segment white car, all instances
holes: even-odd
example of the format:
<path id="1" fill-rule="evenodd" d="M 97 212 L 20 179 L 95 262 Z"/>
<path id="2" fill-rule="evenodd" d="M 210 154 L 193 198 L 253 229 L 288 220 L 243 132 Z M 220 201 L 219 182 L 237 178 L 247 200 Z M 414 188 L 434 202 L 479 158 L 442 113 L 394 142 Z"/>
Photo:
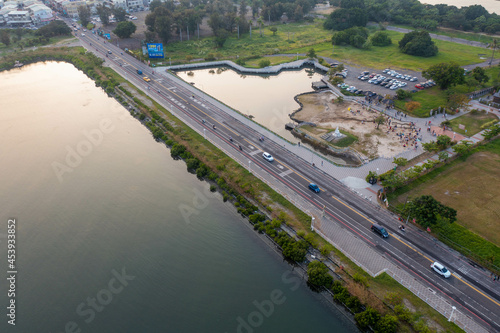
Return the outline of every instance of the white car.
<path id="1" fill-rule="evenodd" d="M 450 271 L 445 267 L 441 264 L 437 262 L 433 262 L 435 263 L 431 264 L 431 268 L 436 272 L 445 278 L 449 278 L 451 275 Z"/>
<path id="2" fill-rule="evenodd" d="M 272 162 L 274 159 L 271 154 L 270 154 L 266 152 L 264 152 L 262 156 L 263 156 L 263 158 L 270 162 Z"/>

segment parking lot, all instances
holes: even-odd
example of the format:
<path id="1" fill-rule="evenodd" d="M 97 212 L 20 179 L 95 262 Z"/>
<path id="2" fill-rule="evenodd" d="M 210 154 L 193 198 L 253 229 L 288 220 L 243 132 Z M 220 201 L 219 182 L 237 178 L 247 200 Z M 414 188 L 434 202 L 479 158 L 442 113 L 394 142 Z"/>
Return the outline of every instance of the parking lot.
<path id="1" fill-rule="evenodd" d="M 348 66 L 344 64 L 344 66 L 347 71 L 347 75 L 344 81 L 350 87 L 352 86 L 359 90 L 366 91 L 371 91 L 384 96 L 388 94 L 393 96 L 398 89 L 403 89 L 408 91 L 419 90 L 414 86 L 417 84 L 422 83 L 427 81 L 427 79 L 423 78 L 420 72 L 405 70 L 393 70 L 401 75 L 406 75 L 417 79 L 414 81 L 406 80 L 402 78 L 397 78 L 397 74 L 392 76 L 383 70 L 366 69 Z M 369 83 L 370 79 L 364 80 L 357 79 L 364 72 L 368 72 L 368 77 L 374 75 L 380 75 L 385 77 L 385 79 L 394 79 L 400 81 L 401 83 L 405 82 L 406 86 L 391 90 L 390 87 L 386 88 L 380 85 L 381 83 L 377 84 Z M 386 68 L 390 71 L 394 69 Z"/>

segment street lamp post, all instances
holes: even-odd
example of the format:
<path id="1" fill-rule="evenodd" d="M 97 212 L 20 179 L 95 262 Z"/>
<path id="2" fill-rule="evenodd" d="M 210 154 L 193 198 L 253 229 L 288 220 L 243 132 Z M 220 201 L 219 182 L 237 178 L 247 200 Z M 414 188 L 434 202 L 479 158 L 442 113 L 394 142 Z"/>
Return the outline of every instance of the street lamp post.
<path id="1" fill-rule="evenodd" d="M 452 315 L 453 317 L 454 310 L 456 310 L 456 307 L 454 306 L 452 306 L 452 310 L 450 316 L 448 320 L 450 322 L 452 319 Z"/>
<path id="2" fill-rule="evenodd" d="M 311 230 L 314 231 L 314 223 L 315 219 L 316 218 L 312 217 L 311 226 Z"/>
<path id="3" fill-rule="evenodd" d="M 250 160 L 248 161 L 249 165 L 249 172 L 251 172 L 251 161 Z"/>
<path id="4" fill-rule="evenodd" d="M 203 129 L 204 133 L 204 139 L 206 139 L 206 129 L 205 128 Z"/>

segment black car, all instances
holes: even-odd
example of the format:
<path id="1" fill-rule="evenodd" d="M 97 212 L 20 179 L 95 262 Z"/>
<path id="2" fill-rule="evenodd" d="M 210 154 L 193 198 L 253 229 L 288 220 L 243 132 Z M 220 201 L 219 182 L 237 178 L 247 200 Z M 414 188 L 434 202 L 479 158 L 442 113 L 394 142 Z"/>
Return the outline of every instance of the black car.
<path id="1" fill-rule="evenodd" d="M 371 226 L 371 230 L 377 233 L 382 237 L 384 238 L 388 238 L 389 236 L 388 232 L 381 226 L 375 224 Z"/>

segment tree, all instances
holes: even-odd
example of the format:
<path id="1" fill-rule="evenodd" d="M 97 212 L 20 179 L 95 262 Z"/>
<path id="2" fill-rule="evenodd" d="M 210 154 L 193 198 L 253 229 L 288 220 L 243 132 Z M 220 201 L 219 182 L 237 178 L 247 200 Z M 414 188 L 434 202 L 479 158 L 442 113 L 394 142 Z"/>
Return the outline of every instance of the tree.
<path id="1" fill-rule="evenodd" d="M 423 76 L 428 79 L 433 79 L 436 83 L 441 89 L 446 89 L 457 84 L 460 84 L 464 82 L 464 70 L 457 63 L 452 62 L 448 63 L 441 63 L 430 67 L 426 70 L 422 72 Z"/>
<path id="2" fill-rule="evenodd" d="M 270 64 L 270 60 L 268 59 L 263 59 L 259 61 L 259 68 L 263 68 L 269 66 Z"/>
<path id="3" fill-rule="evenodd" d="M 377 173 L 373 171 L 369 171 L 369 172 L 365 179 L 367 182 L 373 185 L 374 184 L 376 184 L 378 177 Z"/>
<path id="4" fill-rule="evenodd" d="M 379 115 L 375 120 L 375 123 L 377 124 L 377 128 L 378 130 L 381 123 L 382 125 L 385 121 L 385 117 L 383 115 Z"/>
<path id="5" fill-rule="evenodd" d="M 481 67 L 475 67 L 472 71 L 471 76 L 479 83 L 485 83 L 489 81 L 489 76 L 487 75 L 485 70 Z"/>
<path id="6" fill-rule="evenodd" d="M 445 149 L 451 145 L 452 141 L 450 137 L 445 135 L 439 135 L 436 142 L 440 149 L 441 150 Z"/>
<path id="7" fill-rule="evenodd" d="M 424 227 L 427 227 L 436 224 L 439 216 L 442 218 L 446 219 L 451 223 L 455 222 L 456 220 L 457 211 L 454 209 L 443 205 L 433 197 L 429 195 L 424 195 L 412 200 L 412 201 L 407 204 L 404 210 L 404 215 L 409 215 L 415 218 L 417 222 Z"/>
<path id="8" fill-rule="evenodd" d="M 87 26 L 90 21 L 91 14 L 90 11 L 86 5 L 82 5 L 77 8 L 79 18 L 82 26 Z"/>
<path id="9" fill-rule="evenodd" d="M 365 329 L 369 327 L 373 327 L 380 319 L 380 314 L 375 310 L 369 307 L 364 311 L 355 315 L 355 320 L 359 327 L 363 329 Z"/>
<path id="10" fill-rule="evenodd" d="M 227 30 L 223 29 L 220 29 L 216 31 L 215 43 L 218 48 L 222 48 L 223 47 L 225 42 L 229 36 L 229 32 Z"/>
<path id="11" fill-rule="evenodd" d="M 2 30 L 0 34 L 0 41 L 7 46 L 9 46 L 11 41 L 10 38 L 9 32 L 6 30 Z"/>
<path id="12" fill-rule="evenodd" d="M 239 15 L 243 17 L 245 17 L 248 11 L 247 8 L 248 4 L 247 4 L 246 0 L 241 0 L 240 2 L 239 11 Z"/>
<path id="13" fill-rule="evenodd" d="M 392 162 L 398 166 L 403 166 L 407 165 L 408 161 L 408 159 L 402 157 L 398 158 L 395 157 Z"/>
<path id="14" fill-rule="evenodd" d="M 455 110 L 461 108 L 467 108 L 468 105 L 470 101 L 468 97 L 464 94 L 453 94 L 449 96 L 448 97 L 448 101 L 447 105 L 450 109 Z"/>
<path id="15" fill-rule="evenodd" d="M 309 49 L 309 50 L 306 55 L 307 57 L 313 59 L 311 58 L 316 58 L 317 56 L 315 51 L 314 48 L 313 48 Z"/>
<path id="16" fill-rule="evenodd" d="M 263 21 L 262 17 L 259 17 L 257 21 L 259 25 L 260 35 L 262 38 L 262 29 Z"/>
<path id="17" fill-rule="evenodd" d="M 366 9 L 354 8 L 343 8 L 333 11 L 324 23 L 323 27 L 328 30 L 333 30 L 340 31 L 357 26 L 358 27 L 365 27 L 368 21 L 368 15 Z"/>
<path id="18" fill-rule="evenodd" d="M 305 258 L 307 252 L 308 244 L 303 240 L 299 241 L 294 241 L 283 245 L 283 253 L 284 257 L 293 260 L 297 262 L 302 262 L 306 259 Z"/>
<path id="19" fill-rule="evenodd" d="M 113 7 L 112 12 L 117 22 L 122 22 L 126 20 L 126 13 L 125 9 L 124 9 L 120 7 Z"/>
<path id="20" fill-rule="evenodd" d="M 115 34 L 120 38 L 130 38 L 131 35 L 135 32 L 137 28 L 135 24 L 134 23 L 129 21 L 124 21 L 126 22 L 119 22 L 113 32 Z"/>
<path id="21" fill-rule="evenodd" d="M 111 10 L 107 6 L 101 5 L 97 5 L 96 8 L 98 14 L 102 24 L 105 26 L 109 25 L 109 18 Z"/>
<path id="22" fill-rule="evenodd" d="M 444 151 L 443 151 L 439 153 L 438 156 L 440 161 L 446 161 L 448 158 L 449 157 L 448 152 Z"/>
<path id="23" fill-rule="evenodd" d="M 275 36 L 277 32 L 277 30 L 278 30 L 276 26 L 272 26 L 270 27 L 269 28 L 269 29 L 272 33 L 273 31 L 273 36 Z"/>
<path id="24" fill-rule="evenodd" d="M 399 47 L 401 51 L 406 54 L 418 56 L 428 57 L 435 56 L 438 52 L 438 48 L 432 40 L 428 32 L 424 31 L 413 31 L 404 35 L 404 36 L 399 42 Z"/>
<path id="25" fill-rule="evenodd" d="M 463 155 L 468 153 L 472 150 L 473 146 L 472 147 L 472 143 L 473 142 L 465 140 L 467 141 L 462 141 L 454 146 L 453 145 L 453 150 L 458 154 L 459 154 Z"/>
<path id="26" fill-rule="evenodd" d="M 374 330 L 375 333 L 393 333 L 397 332 L 398 324 L 398 319 L 396 316 L 386 315 L 380 319 L 377 323 Z"/>
<path id="27" fill-rule="evenodd" d="M 397 99 L 399 100 L 403 100 L 407 99 L 411 97 L 411 92 L 407 91 L 403 89 L 398 89 L 396 92 Z"/>
<path id="28" fill-rule="evenodd" d="M 491 67 L 492 62 L 494 58 L 495 51 L 498 46 L 498 41 L 497 39 L 493 39 L 492 43 L 491 44 L 492 52 L 492 56 L 490 60 L 489 64 Z"/>
<path id="29" fill-rule="evenodd" d="M 483 137 L 487 140 L 491 139 L 497 135 L 500 134 L 500 125 L 496 124 L 495 124 L 491 126 L 483 132 Z"/>
<path id="30" fill-rule="evenodd" d="M 308 282 L 311 284 L 319 287 L 324 286 L 328 288 L 330 287 L 333 281 L 332 276 L 328 272 L 328 267 L 323 263 L 318 261 L 314 261 L 309 263 L 307 271 L 308 277 Z"/>
<path id="31" fill-rule="evenodd" d="M 387 32 L 382 31 L 378 31 L 370 37 L 371 41 L 374 46 L 379 46 L 383 47 L 384 46 L 388 46 L 392 44 L 392 41 Z"/>
<path id="32" fill-rule="evenodd" d="M 71 29 L 64 22 L 59 20 L 55 20 L 44 26 L 39 28 L 35 33 L 38 36 L 43 36 L 47 38 L 63 35 L 70 35 L 71 33 Z"/>

